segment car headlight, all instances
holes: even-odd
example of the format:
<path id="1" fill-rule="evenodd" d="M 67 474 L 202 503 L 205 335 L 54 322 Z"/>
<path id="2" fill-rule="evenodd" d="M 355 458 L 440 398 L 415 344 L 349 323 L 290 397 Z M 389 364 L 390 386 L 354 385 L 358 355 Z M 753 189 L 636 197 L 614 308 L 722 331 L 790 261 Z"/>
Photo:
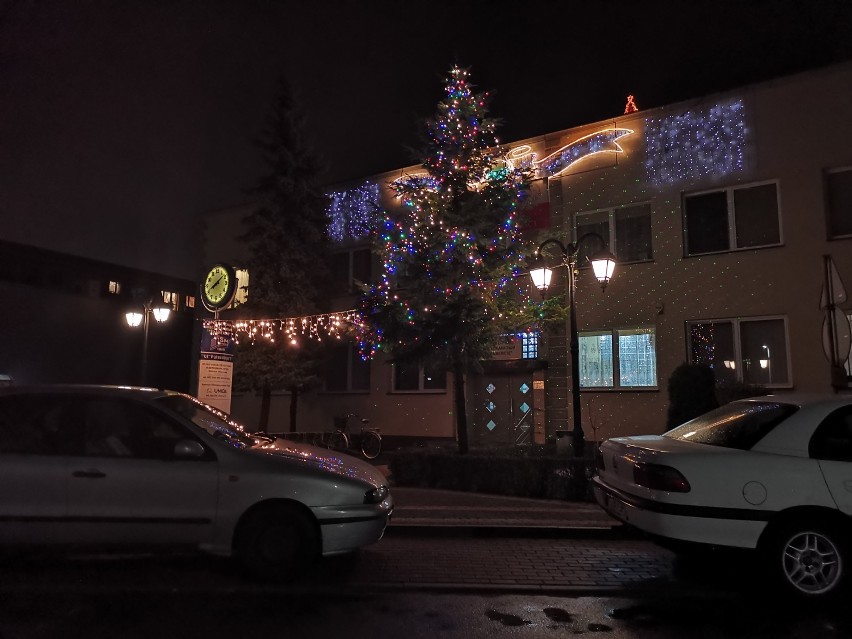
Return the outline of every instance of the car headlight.
<path id="1" fill-rule="evenodd" d="M 365 493 L 364 502 L 365 504 L 380 503 L 388 496 L 389 492 L 388 486 L 384 486 L 377 487 L 370 490 Z"/>

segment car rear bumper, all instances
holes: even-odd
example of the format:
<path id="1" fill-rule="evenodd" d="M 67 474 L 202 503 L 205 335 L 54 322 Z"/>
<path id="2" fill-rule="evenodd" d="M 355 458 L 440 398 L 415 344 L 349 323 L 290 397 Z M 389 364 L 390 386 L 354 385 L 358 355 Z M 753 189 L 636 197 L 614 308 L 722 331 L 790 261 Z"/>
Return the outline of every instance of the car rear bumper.
<path id="1" fill-rule="evenodd" d="M 596 501 L 611 516 L 650 534 L 667 538 L 699 543 L 746 548 L 756 548 L 759 539 L 772 513 L 766 511 L 712 508 L 708 508 L 660 502 L 626 493 L 606 484 L 598 477 L 593 477 L 593 488 Z"/>

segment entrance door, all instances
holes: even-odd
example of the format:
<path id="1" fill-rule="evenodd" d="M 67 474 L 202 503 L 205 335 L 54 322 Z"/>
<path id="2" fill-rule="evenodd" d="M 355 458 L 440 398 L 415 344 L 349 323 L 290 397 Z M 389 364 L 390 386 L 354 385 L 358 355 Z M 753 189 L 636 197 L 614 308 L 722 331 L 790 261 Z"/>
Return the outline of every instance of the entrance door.
<path id="1" fill-rule="evenodd" d="M 471 398 L 469 403 L 471 440 L 474 445 L 519 445 L 531 443 L 533 428 L 533 393 L 532 372 L 495 375 L 471 376 Z"/>

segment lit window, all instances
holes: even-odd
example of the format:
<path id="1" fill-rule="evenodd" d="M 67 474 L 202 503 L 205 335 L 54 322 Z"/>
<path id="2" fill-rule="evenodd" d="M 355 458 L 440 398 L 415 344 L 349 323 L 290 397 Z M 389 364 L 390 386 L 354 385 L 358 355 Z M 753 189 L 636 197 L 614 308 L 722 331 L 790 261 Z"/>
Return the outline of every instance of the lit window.
<path id="1" fill-rule="evenodd" d="M 185 304 L 186 308 L 195 308 L 195 296 L 191 296 L 187 295 L 185 299 Z"/>
<path id="2" fill-rule="evenodd" d="M 830 170 L 826 175 L 826 186 L 828 222 L 828 234 L 829 238 L 852 237 L 852 168 Z"/>
<path id="3" fill-rule="evenodd" d="M 683 203 L 683 222 L 685 255 L 694 255 L 765 246 L 779 245 L 781 241 L 777 186 L 775 182 L 684 195 Z"/>
<path id="4" fill-rule="evenodd" d="M 442 392 L 446 390 L 446 371 L 431 364 L 420 364 L 416 362 L 395 362 L 393 366 L 393 392 Z"/>
<path id="5" fill-rule="evenodd" d="M 706 365 L 713 369 L 717 383 L 736 382 L 770 387 L 791 386 L 788 356 L 788 337 L 786 317 L 762 317 L 761 318 L 704 320 L 689 322 L 689 349 L 690 363 Z"/>
<path id="6" fill-rule="evenodd" d="M 579 334 L 579 376 L 580 386 L 584 388 L 653 388 L 657 386 L 655 329 L 651 327 L 639 327 L 639 328 L 596 331 L 584 331 Z"/>
<path id="7" fill-rule="evenodd" d="M 593 232 L 601 236 L 606 243 L 603 247 L 591 240 L 584 241 L 579 247 L 578 264 L 582 266 L 587 264 L 587 257 L 591 257 L 603 249 L 611 251 L 620 263 L 652 260 L 653 256 L 651 234 L 651 204 L 644 203 L 576 214 L 575 240 L 583 237 L 586 233 Z"/>
<path id="8" fill-rule="evenodd" d="M 538 343 L 539 335 L 535 331 L 530 333 L 523 333 L 519 334 L 521 339 L 522 353 L 522 359 L 536 359 L 538 356 Z"/>
<path id="9" fill-rule="evenodd" d="M 108 290 L 110 294 L 119 294 L 121 291 L 121 284 L 116 281 L 110 281 L 108 286 Z"/>

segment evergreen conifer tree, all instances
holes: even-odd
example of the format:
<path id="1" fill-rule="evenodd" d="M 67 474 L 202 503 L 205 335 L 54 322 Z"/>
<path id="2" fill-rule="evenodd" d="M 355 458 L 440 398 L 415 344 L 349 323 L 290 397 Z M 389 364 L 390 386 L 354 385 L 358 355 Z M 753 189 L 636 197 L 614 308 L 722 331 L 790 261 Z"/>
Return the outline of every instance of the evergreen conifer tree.
<path id="1" fill-rule="evenodd" d="M 422 163 L 425 173 L 408 176 L 393 183 L 403 209 L 389 214 L 374 237 L 383 261 L 382 280 L 365 290 L 360 307 L 365 331 L 361 350 L 370 356 L 378 349 L 385 349 L 395 361 L 440 364 L 453 373 L 456 425 L 460 453 L 468 452 L 467 414 L 465 407 L 465 375 L 490 356 L 492 344 L 516 321 L 519 299 L 517 278 L 522 265 L 517 213 L 531 177 L 528 170 L 514 167 L 502 154 L 495 132 L 499 121 L 488 116 L 488 94 L 475 92 L 467 70 L 453 65 L 446 82 L 444 99 L 438 104 L 436 116 L 426 122 Z"/>
<path id="2" fill-rule="evenodd" d="M 258 319 L 305 316 L 318 313 L 321 307 L 321 294 L 328 282 L 328 236 L 327 199 L 317 184 L 321 165 L 304 140 L 303 121 L 287 81 L 281 78 L 278 96 L 269 123 L 258 143 L 269 170 L 249 192 L 258 200 L 257 208 L 243 220 L 246 231 L 240 240 L 248 245 L 249 301 L 239 308 L 239 315 Z M 315 340 L 304 339 L 295 344 L 277 331 L 272 331 L 262 339 L 255 339 L 256 335 L 239 335 L 239 345 L 235 362 L 234 385 L 237 390 L 252 390 L 263 393 L 259 430 L 267 431 L 271 391 L 282 389 L 291 392 L 290 430 L 295 431 L 298 395 L 303 388 L 317 381 L 322 348 Z"/>

